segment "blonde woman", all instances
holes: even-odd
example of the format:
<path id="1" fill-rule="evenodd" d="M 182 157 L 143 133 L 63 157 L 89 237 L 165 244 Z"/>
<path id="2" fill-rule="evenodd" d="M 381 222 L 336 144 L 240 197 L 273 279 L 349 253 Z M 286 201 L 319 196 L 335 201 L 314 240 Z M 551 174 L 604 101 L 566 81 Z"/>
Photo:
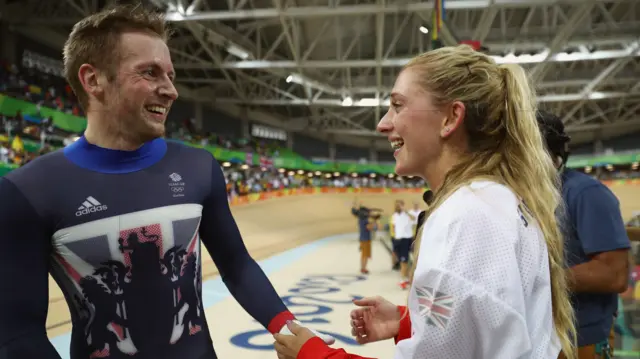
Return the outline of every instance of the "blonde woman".
<path id="1" fill-rule="evenodd" d="M 395 150 L 396 172 L 400 175 L 414 175 L 423 177 L 435 194 L 415 248 L 417 258 L 408 300 L 408 311 L 377 297 L 355 302 L 363 307 L 352 312 L 352 333 L 360 343 L 396 338 L 395 359 L 518 359 L 556 359 L 562 350 L 567 358 L 575 359 L 575 333 L 573 312 L 568 297 L 563 256 L 563 242 L 554 214 L 560 203 L 557 173 L 545 149 L 535 117 L 536 99 L 523 69 L 516 65 L 498 65 L 489 57 L 466 46 L 441 48 L 418 56 L 408 63 L 398 76 L 391 95 L 391 105 L 377 129 L 387 135 Z M 327 346 L 306 329 L 290 322 L 291 336 L 275 335 L 278 358 L 318 359 L 323 358 L 339 359 L 360 357 Z"/>

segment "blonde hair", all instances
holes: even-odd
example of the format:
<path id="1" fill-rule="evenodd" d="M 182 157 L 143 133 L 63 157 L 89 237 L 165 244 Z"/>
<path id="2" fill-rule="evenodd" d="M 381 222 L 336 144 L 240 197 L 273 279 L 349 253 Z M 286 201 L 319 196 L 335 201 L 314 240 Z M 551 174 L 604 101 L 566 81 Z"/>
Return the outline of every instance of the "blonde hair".
<path id="1" fill-rule="evenodd" d="M 576 333 L 573 309 L 570 302 L 564 262 L 564 241 L 556 215 L 556 209 L 562 208 L 559 190 L 559 176 L 545 147 L 536 119 L 536 99 L 528 78 L 521 66 L 510 64 L 497 65 L 491 57 L 476 51 L 466 45 L 437 49 L 420 55 L 412 59 L 403 70 L 411 69 L 415 74 L 419 85 L 432 95 L 435 106 L 443 106 L 454 101 L 462 101 L 466 109 L 464 124 L 469 140 L 469 154 L 447 173 L 441 187 L 434 192 L 434 198 L 427 211 L 427 215 L 437 209 L 454 191 L 476 179 L 490 179 L 503 184 L 510 188 L 520 197 L 531 213 L 524 213 L 536 220 L 544 236 L 548 250 L 551 284 L 553 319 L 556 331 L 562 345 L 562 350 L 567 359 L 576 359 L 575 343 Z M 416 237 L 414 253 L 419 253 L 421 228 Z M 415 272 L 416 259 L 411 273 Z"/>

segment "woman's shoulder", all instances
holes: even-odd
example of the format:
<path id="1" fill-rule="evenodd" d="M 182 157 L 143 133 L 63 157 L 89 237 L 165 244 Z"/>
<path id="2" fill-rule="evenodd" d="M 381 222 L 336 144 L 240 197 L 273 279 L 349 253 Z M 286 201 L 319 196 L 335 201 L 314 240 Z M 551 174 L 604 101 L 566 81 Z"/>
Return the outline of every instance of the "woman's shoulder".
<path id="1" fill-rule="evenodd" d="M 440 212 L 452 220 L 459 220 L 469 216 L 481 214 L 486 217 L 504 219 L 513 218 L 519 218 L 518 206 L 520 205 L 520 201 L 517 195 L 508 187 L 503 184 L 494 181 L 486 180 L 477 180 L 463 186 L 454 191 L 441 205 L 435 212 Z"/>

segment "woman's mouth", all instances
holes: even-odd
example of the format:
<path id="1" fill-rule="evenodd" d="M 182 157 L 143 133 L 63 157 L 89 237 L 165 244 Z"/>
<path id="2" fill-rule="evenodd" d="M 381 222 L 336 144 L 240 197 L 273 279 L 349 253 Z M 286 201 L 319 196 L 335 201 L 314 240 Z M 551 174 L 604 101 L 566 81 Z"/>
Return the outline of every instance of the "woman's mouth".
<path id="1" fill-rule="evenodd" d="M 391 146 L 394 150 L 394 155 L 395 157 L 403 146 L 404 145 L 404 141 L 400 139 L 396 139 L 391 141 L 390 142 Z"/>

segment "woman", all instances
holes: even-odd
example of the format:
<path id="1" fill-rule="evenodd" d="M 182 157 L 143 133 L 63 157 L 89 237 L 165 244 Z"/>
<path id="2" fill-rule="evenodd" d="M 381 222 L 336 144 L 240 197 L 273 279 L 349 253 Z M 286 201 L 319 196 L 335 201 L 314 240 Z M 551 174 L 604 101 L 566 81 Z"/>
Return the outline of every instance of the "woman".
<path id="1" fill-rule="evenodd" d="M 423 177 L 435 194 L 414 250 L 417 255 L 408 302 L 408 313 L 377 297 L 356 303 L 367 307 L 352 312 L 352 332 L 361 344 L 396 337 L 397 344 L 394 358 L 477 359 L 556 358 L 562 350 L 567 358 L 575 358 L 573 314 L 568 295 L 563 260 L 563 242 L 554 214 L 560 203 L 557 173 L 545 149 L 535 117 L 536 99 L 523 69 L 516 65 L 498 65 L 489 57 L 466 46 L 440 48 L 418 56 L 408 63 L 398 76 L 391 95 L 391 106 L 379 124 L 378 131 L 386 134 L 395 150 L 396 172 L 402 176 L 415 175 Z M 329 348 L 296 324 L 289 324 L 294 336 L 275 335 L 278 358 L 331 359 L 358 358 L 339 349 Z"/>

